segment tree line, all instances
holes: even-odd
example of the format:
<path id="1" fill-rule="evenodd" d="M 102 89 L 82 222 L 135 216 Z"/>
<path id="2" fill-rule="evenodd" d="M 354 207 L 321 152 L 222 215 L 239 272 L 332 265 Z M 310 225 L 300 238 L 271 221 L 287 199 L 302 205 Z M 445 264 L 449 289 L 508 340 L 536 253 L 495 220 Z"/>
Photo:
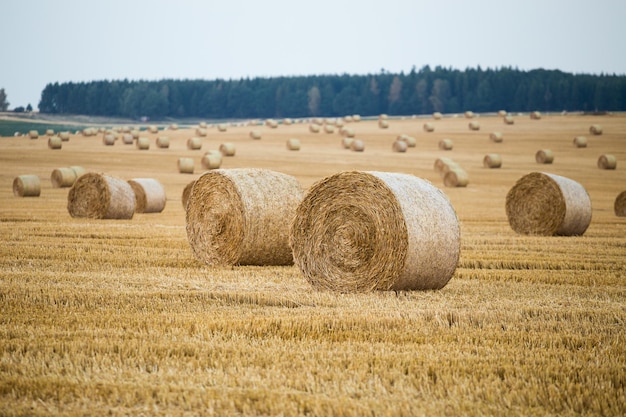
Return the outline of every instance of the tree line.
<path id="1" fill-rule="evenodd" d="M 365 116 L 381 114 L 398 115 L 427 114 L 435 112 L 457 113 L 469 110 L 476 112 L 490 112 L 504 110 L 515 112 L 542 111 L 626 111 L 626 75 L 602 74 L 575 74 L 554 70 L 540 69 L 525 71 L 509 67 L 494 69 L 468 68 L 464 70 L 425 66 L 417 71 L 414 67 L 409 73 L 390 73 L 383 70 L 378 74 L 358 75 L 320 75 L 264 78 L 218 79 L 212 80 L 166 79 L 155 81 L 108 80 L 84 82 L 50 83 L 45 86 L 38 106 L 41 113 L 110 116 L 134 118 L 147 117 L 152 119 L 177 118 L 195 118 L 224 119 L 338 116 L 357 114 Z"/>

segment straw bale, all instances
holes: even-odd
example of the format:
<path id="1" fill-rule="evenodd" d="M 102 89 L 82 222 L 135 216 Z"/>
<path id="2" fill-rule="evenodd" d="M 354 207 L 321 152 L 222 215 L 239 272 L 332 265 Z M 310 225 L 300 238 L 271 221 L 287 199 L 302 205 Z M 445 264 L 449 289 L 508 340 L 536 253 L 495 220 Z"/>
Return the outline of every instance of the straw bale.
<path id="1" fill-rule="evenodd" d="M 403 153 L 407 151 L 408 146 L 406 142 L 401 140 L 395 140 L 392 145 L 392 151 L 395 152 Z"/>
<path id="2" fill-rule="evenodd" d="M 551 150 L 547 149 L 542 149 L 538 151 L 537 151 L 535 155 L 535 159 L 537 163 L 542 164 L 550 164 L 553 162 L 554 158 L 554 154 Z"/>
<path id="3" fill-rule="evenodd" d="M 156 144 L 157 148 L 165 149 L 170 147 L 170 141 L 169 137 L 165 136 L 158 136 L 156 139 Z"/>
<path id="4" fill-rule="evenodd" d="M 567 236 L 574 235 L 582 235 L 590 224 L 592 213 L 591 201 L 584 187 L 572 179 L 553 174 L 538 172 L 533 172 L 519 179 L 506 195 L 506 212 L 510 226 L 517 233 L 529 235 L 542 235 L 546 236 L 559 235 Z"/>
<path id="5" fill-rule="evenodd" d="M 502 163 L 502 159 L 500 155 L 499 154 L 495 154 L 491 153 L 493 154 L 488 154 L 484 156 L 483 161 L 483 167 L 488 168 L 501 168 Z"/>
<path id="6" fill-rule="evenodd" d="M 612 170 L 616 169 L 617 164 L 617 160 L 615 156 L 611 154 L 602 154 L 598 159 L 597 164 L 598 168 L 608 170 Z"/>
<path id="7" fill-rule="evenodd" d="M 209 265 L 289 265 L 293 263 L 293 257 L 289 245 L 289 225 L 298 205 L 302 201 L 303 190 L 295 177 L 266 169 L 240 169 L 222 169 L 206 172 L 193 185 L 187 204 L 186 217 L 186 229 L 189 243 L 196 258 Z"/>
<path id="8" fill-rule="evenodd" d="M 266 126 L 274 129 L 278 127 L 278 123 L 276 120 L 272 119 L 267 119 L 265 123 Z"/>
<path id="9" fill-rule="evenodd" d="M 350 149 L 351 145 L 354 140 L 354 138 L 345 136 L 347 137 L 345 137 L 342 138 L 342 147 L 345 149 Z"/>
<path id="10" fill-rule="evenodd" d="M 459 167 L 453 167 L 450 165 L 448 165 L 449 170 L 445 174 L 443 178 L 444 180 L 444 185 L 447 187 L 466 187 L 469 182 L 469 177 L 466 171 Z"/>
<path id="11" fill-rule="evenodd" d="M 200 150 L 202 147 L 202 138 L 200 137 L 192 137 L 187 140 L 186 145 L 187 145 L 187 149 L 192 150 Z"/>
<path id="12" fill-rule="evenodd" d="M 505 117 L 507 114 L 506 110 L 499 110 L 497 113 L 499 117 Z"/>
<path id="13" fill-rule="evenodd" d="M 163 185 L 157 180 L 153 178 L 134 178 L 128 181 L 135 195 L 135 213 L 159 213 L 164 210 L 166 203 L 166 194 Z"/>
<path id="14" fill-rule="evenodd" d="M 46 136 L 50 136 L 49 137 L 54 135 L 55 133 L 53 129 L 46 129 L 45 134 Z"/>
<path id="15" fill-rule="evenodd" d="M 575 136 L 573 140 L 573 145 L 578 148 L 586 148 L 587 146 L 587 138 L 584 136 Z"/>
<path id="16" fill-rule="evenodd" d="M 132 187 L 124 180 L 104 174 L 92 173 L 86 173 L 76 180 L 68 194 L 68 212 L 73 217 L 100 219 L 132 219 L 135 211 L 135 196 Z"/>
<path id="17" fill-rule="evenodd" d="M 413 137 L 405 134 L 401 134 L 395 139 L 397 140 L 406 142 L 408 148 L 409 147 L 416 147 L 416 139 Z"/>
<path id="18" fill-rule="evenodd" d="M 507 114 L 503 119 L 503 122 L 508 125 L 513 125 L 514 123 L 514 119 L 512 115 Z"/>
<path id="19" fill-rule="evenodd" d="M 451 139 L 445 138 L 447 139 L 441 139 L 438 144 L 440 150 L 452 150 L 453 148 L 453 142 Z"/>
<path id="20" fill-rule="evenodd" d="M 197 136 L 202 137 L 206 137 L 207 135 L 207 130 L 206 128 L 198 127 L 195 132 Z"/>
<path id="21" fill-rule="evenodd" d="M 365 147 L 363 140 L 355 139 L 350 143 L 350 148 L 352 151 L 359 152 L 363 152 Z"/>
<path id="22" fill-rule="evenodd" d="M 442 157 L 435 159 L 434 166 L 434 170 L 443 176 L 447 171 L 449 166 L 450 167 L 454 167 L 459 166 L 452 158 Z"/>
<path id="23" fill-rule="evenodd" d="M 137 129 L 132 129 L 131 132 L 130 132 L 134 140 L 140 139 L 139 138 L 141 134 L 141 131 Z"/>
<path id="24" fill-rule="evenodd" d="M 80 167 L 63 167 L 54 169 L 51 173 L 51 183 L 53 188 L 62 188 L 71 187 L 75 182 L 79 176 L 83 174 L 84 170 L 80 175 L 76 168 Z"/>
<path id="25" fill-rule="evenodd" d="M 62 141 L 60 137 L 58 136 L 50 136 L 48 139 L 48 148 L 53 150 L 62 149 Z"/>
<path id="26" fill-rule="evenodd" d="M 464 114 L 465 118 L 466 118 L 470 119 L 475 117 L 475 116 L 474 112 L 470 111 L 465 111 Z"/>
<path id="27" fill-rule="evenodd" d="M 249 135 L 251 139 L 257 140 L 261 139 L 261 132 L 257 130 L 252 130 Z"/>
<path id="28" fill-rule="evenodd" d="M 337 118 L 336 120 L 335 118 L 334 126 L 340 129 L 341 128 L 346 124 L 342 118 Z"/>
<path id="29" fill-rule="evenodd" d="M 206 129 L 208 126 L 206 122 L 200 122 L 198 125 L 199 128 Z"/>
<path id="30" fill-rule="evenodd" d="M 60 137 L 62 141 L 66 142 L 69 141 L 70 137 L 70 133 L 67 131 L 62 131 L 64 132 L 59 132 L 58 136 Z"/>
<path id="31" fill-rule="evenodd" d="M 334 125 L 329 124 L 325 124 L 324 127 L 324 132 L 330 134 L 335 132 L 335 128 Z"/>
<path id="32" fill-rule="evenodd" d="M 286 143 L 287 149 L 292 151 L 296 151 L 300 150 L 301 144 L 299 139 L 293 138 L 289 138 Z"/>
<path id="33" fill-rule="evenodd" d="M 388 128 L 389 126 L 388 120 L 386 119 L 380 119 L 378 122 L 378 124 L 379 128 L 384 129 Z"/>
<path id="34" fill-rule="evenodd" d="M 30 130 L 29 133 L 29 138 L 32 139 L 37 139 L 39 136 L 39 134 L 37 130 Z"/>
<path id="35" fill-rule="evenodd" d="M 209 151 L 204 154 L 201 160 L 201 163 L 204 168 L 208 170 L 216 169 L 220 168 L 222 161 L 222 153 L 219 151 Z"/>
<path id="36" fill-rule="evenodd" d="M 388 120 L 388 115 L 386 114 L 380 114 L 378 120 Z"/>
<path id="37" fill-rule="evenodd" d="M 623 191 L 619 194 L 618 194 L 615 200 L 614 205 L 614 211 L 616 216 L 621 217 L 626 217 L 626 191 Z"/>
<path id="38" fill-rule="evenodd" d="M 115 135 L 111 134 L 104 134 L 102 140 L 104 145 L 107 146 L 113 146 L 115 143 Z"/>
<path id="39" fill-rule="evenodd" d="M 39 197 L 41 191 L 40 180 L 37 175 L 20 175 L 14 179 L 13 184 L 13 192 L 14 196 L 21 197 Z"/>
<path id="40" fill-rule="evenodd" d="M 178 130 L 179 126 L 177 125 L 179 124 L 173 123 L 168 126 L 169 131 L 170 130 Z"/>
<path id="41" fill-rule="evenodd" d="M 537 111 L 534 111 L 530 113 L 530 118 L 533 120 L 538 120 L 542 118 L 541 113 Z"/>
<path id="42" fill-rule="evenodd" d="M 344 137 L 353 138 L 355 137 L 355 130 L 351 128 L 347 127 L 345 127 L 341 129 L 340 132 Z"/>
<path id="43" fill-rule="evenodd" d="M 70 167 L 74 171 L 76 175 L 76 179 L 81 178 L 79 177 L 83 175 L 87 172 L 86 171 L 83 167 L 79 166 L 70 166 L 69 169 Z"/>
<path id="44" fill-rule="evenodd" d="M 226 143 L 222 143 L 219 148 L 219 149 L 223 156 L 227 156 L 230 157 L 235 156 L 236 150 L 235 146 L 233 143 L 227 142 Z"/>
<path id="45" fill-rule="evenodd" d="M 290 231 L 290 240 L 295 262 L 313 288 L 343 292 L 364 292 L 376 290 L 423 290 L 443 288 L 449 281 L 457 267 L 460 251 L 460 227 L 455 211 L 446 196 L 429 182 L 411 175 L 398 173 L 353 171 L 335 174 L 314 184 L 297 209 Z"/>
<path id="46" fill-rule="evenodd" d="M 130 133 L 123 133 L 122 136 L 122 143 L 126 144 L 127 145 L 132 145 L 134 142 L 134 138 L 132 134 Z"/>
<path id="47" fill-rule="evenodd" d="M 601 135 L 603 132 L 602 126 L 598 124 L 594 124 L 590 126 L 589 131 L 591 134 L 596 135 Z"/>
<path id="48" fill-rule="evenodd" d="M 352 115 L 345 115 L 347 116 L 343 116 L 345 117 L 343 118 L 346 123 L 352 123 L 354 120 Z"/>
<path id="49" fill-rule="evenodd" d="M 480 128 L 480 124 L 476 121 L 472 121 L 468 123 L 468 128 L 473 131 L 478 131 Z"/>
<path id="50" fill-rule="evenodd" d="M 227 124 L 222 123 L 217 125 L 217 128 L 219 132 L 226 132 L 227 130 Z"/>
<path id="51" fill-rule="evenodd" d="M 423 130 L 426 132 L 434 132 L 435 129 L 434 124 L 430 123 L 424 123 L 423 126 Z"/>
<path id="52" fill-rule="evenodd" d="M 310 125 L 309 123 L 309 131 L 312 133 L 319 133 L 320 131 L 320 125 L 315 123 L 311 123 Z"/>
<path id="53" fill-rule="evenodd" d="M 142 150 L 149 150 L 150 144 L 150 142 L 149 138 L 145 137 L 139 137 L 136 143 L 137 149 Z"/>
<path id="54" fill-rule="evenodd" d="M 503 136 L 501 132 L 492 132 L 489 137 L 491 141 L 495 143 L 499 143 L 503 142 Z"/>
<path id="55" fill-rule="evenodd" d="M 187 206 L 192 189 L 194 184 L 195 184 L 195 180 L 194 180 L 190 182 L 184 187 L 181 197 L 181 202 L 182 204 L 184 209 L 187 210 Z"/>
<path id="56" fill-rule="evenodd" d="M 440 120 L 442 117 L 442 113 L 438 112 L 434 112 L 433 114 L 433 118 L 436 120 Z"/>
<path id="57" fill-rule="evenodd" d="M 177 160 L 177 165 L 179 173 L 192 174 L 194 173 L 194 162 L 193 158 L 181 157 Z"/>
<path id="58" fill-rule="evenodd" d="M 293 124 L 293 120 L 290 118 L 284 118 L 282 122 L 284 126 L 285 125 L 287 126 Z"/>
<path id="59" fill-rule="evenodd" d="M 353 122 L 360 122 L 361 120 L 361 116 L 357 114 L 353 115 L 352 118 Z"/>

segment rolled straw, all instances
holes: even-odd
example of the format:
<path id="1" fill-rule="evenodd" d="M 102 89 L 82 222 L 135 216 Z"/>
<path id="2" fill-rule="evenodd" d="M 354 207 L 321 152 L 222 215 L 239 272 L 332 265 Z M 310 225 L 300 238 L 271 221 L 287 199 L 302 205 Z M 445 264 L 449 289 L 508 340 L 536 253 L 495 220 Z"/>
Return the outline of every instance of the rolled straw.
<path id="1" fill-rule="evenodd" d="M 72 217 L 82 217 L 98 219 L 132 219 L 135 209 L 135 196 L 132 187 L 125 181 L 108 175 L 93 173 L 86 173 L 76 180 L 68 194 L 68 211 Z"/>
<path id="2" fill-rule="evenodd" d="M 159 213 L 164 210 L 166 203 L 166 195 L 164 187 L 158 180 L 151 178 L 135 178 L 128 181 L 129 184 L 132 188 L 135 195 L 135 213 Z"/>
<path id="3" fill-rule="evenodd" d="M 22 175 L 15 178 L 13 182 L 13 192 L 15 196 L 20 197 L 39 197 L 41 192 L 40 181 L 39 177 L 35 175 Z"/>

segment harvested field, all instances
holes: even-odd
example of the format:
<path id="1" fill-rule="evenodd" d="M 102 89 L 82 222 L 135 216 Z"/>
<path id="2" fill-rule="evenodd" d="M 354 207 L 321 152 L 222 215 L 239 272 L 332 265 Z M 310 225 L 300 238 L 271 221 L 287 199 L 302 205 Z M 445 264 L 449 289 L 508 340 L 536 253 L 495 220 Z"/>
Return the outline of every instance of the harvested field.
<path id="1" fill-rule="evenodd" d="M 469 131 L 466 118 L 443 115 L 433 132 L 423 133 L 424 118 L 389 118 L 389 128 L 379 129 L 377 118 L 360 118 L 357 137 L 368 144 L 362 153 L 343 150 L 339 134 L 310 133 L 308 123 L 281 124 L 278 130 L 259 125 L 263 140 L 249 140 L 250 127 L 230 125 L 224 133 L 210 127 L 203 141 L 213 149 L 226 142 L 236 145 L 237 155 L 223 159 L 221 168 L 265 168 L 295 176 L 306 190 L 323 177 L 350 170 L 407 173 L 426 179 L 447 195 L 457 215 L 462 233 L 459 265 L 445 288 L 435 291 L 386 291 L 346 294 L 314 290 L 296 266 L 208 266 L 195 259 L 187 239 L 182 194 L 184 187 L 204 173 L 180 174 L 177 167 L 178 158 L 199 158 L 198 151 L 188 150 L 186 142 L 196 128 L 180 123 L 177 130 L 168 130 L 170 148 L 139 151 L 133 146 L 102 146 L 102 136 L 71 136 L 60 152 L 49 151 L 46 140 L 1 136 L 0 142 L 0 415 L 341 415 L 350 416 L 371 415 L 596 415 L 619 416 L 626 414 L 626 218 L 615 216 L 614 203 L 626 183 L 626 168 L 597 169 L 598 155 L 609 154 L 626 161 L 626 116 L 542 115 L 540 121 L 518 116 L 513 125 L 504 124 L 499 116 L 480 115 L 481 131 Z M 154 178 L 164 186 L 168 201 L 161 213 L 136 213 L 131 220 L 102 220 L 70 217 L 67 208 L 68 188 L 54 188 L 49 180 L 42 181 L 39 198 L 15 198 L 12 188 L 13 179 L 26 173 L 47 179 L 54 168 L 74 165 L 123 179 Z M 526 236 L 512 231 L 504 208 L 507 192 L 521 176 L 539 170 L 573 179 L 585 187 L 592 201 L 592 220 L 583 236 Z M 446 187 L 432 163 L 441 156 L 452 157 L 472 178 L 467 187 Z M 590 138 L 588 148 L 572 147 L 572 137 L 587 134 L 591 124 L 601 124 L 604 133 Z M 418 146 L 398 154 L 390 146 L 401 133 L 414 136 Z M 539 149 L 550 149 L 558 156 L 552 165 L 537 165 L 533 154 Z M 496 151 L 505 162 L 499 170 L 484 169 L 483 156 Z M 300 152 L 290 152 L 284 144 L 294 136 L 304 143 Z M 498 130 L 507 138 L 500 144 L 486 140 L 484 133 Z M 454 137 L 453 151 L 439 150 L 440 139 Z"/>

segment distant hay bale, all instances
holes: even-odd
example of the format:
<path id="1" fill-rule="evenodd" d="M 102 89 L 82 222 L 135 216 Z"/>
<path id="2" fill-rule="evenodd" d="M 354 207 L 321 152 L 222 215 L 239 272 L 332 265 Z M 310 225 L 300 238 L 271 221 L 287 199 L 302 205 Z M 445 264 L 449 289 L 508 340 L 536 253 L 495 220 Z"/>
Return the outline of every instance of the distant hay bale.
<path id="1" fill-rule="evenodd" d="M 602 126 L 598 124 L 594 124 L 590 126 L 589 131 L 591 134 L 596 135 L 601 135 L 603 132 Z"/>
<path id="2" fill-rule="evenodd" d="M 186 228 L 189 243 L 196 258 L 209 265 L 292 265 L 293 258 L 289 243 L 289 226 L 298 205 L 302 200 L 303 191 L 297 179 L 289 175 L 265 169 L 220 169 L 205 173 L 194 184 L 187 203 Z"/>
<path id="3" fill-rule="evenodd" d="M 495 154 L 491 153 L 493 154 L 488 154 L 484 156 L 483 161 L 483 167 L 488 168 L 501 168 L 502 163 L 502 159 L 500 155 L 499 154 Z"/>
<path id="4" fill-rule="evenodd" d="M 157 180 L 153 178 L 134 178 L 128 181 L 134 192 L 135 196 L 135 213 L 159 213 L 164 210 L 166 203 L 166 194 L 163 185 Z"/>
<path id="5" fill-rule="evenodd" d="M 40 178 L 36 175 L 20 175 L 14 179 L 12 187 L 14 196 L 19 197 L 39 197 L 41 191 Z"/>
<path id="6" fill-rule="evenodd" d="M 209 151 L 204 154 L 201 160 L 201 163 L 204 168 L 208 170 L 219 169 L 221 165 L 222 161 L 222 153 L 219 151 Z"/>
<path id="7" fill-rule="evenodd" d="M 85 174 L 84 168 L 76 166 L 71 167 L 66 167 L 58 168 L 54 169 L 51 173 L 51 183 L 53 188 L 62 188 L 71 187 L 75 182 L 81 175 Z"/>
<path id="8" fill-rule="evenodd" d="M 340 129 L 341 128 L 343 127 L 345 123 L 343 119 L 341 118 L 337 118 L 336 120 L 335 118 L 334 126 Z"/>
<path id="9" fill-rule="evenodd" d="M 459 167 L 455 167 L 448 170 L 443 177 L 444 181 L 444 185 L 447 187 L 466 187 L 469 182 L 469 177 L 466 171 Z"/>
<path id="10" fill-rule="evenodd" d="M 443 176 L 448 171 L 450 167 L 458 167 L 459 165 L 451 158 L 444 157 L 440 157 L 435 160 L 434 165 L 434 170 Z"/>
<path id="11" fill-rule="evenodd" d="M 170 144 L 170 140 L 169 137 L 164 136 L 160 136 L 156 138 L 156 144 L 157 148 L 164 149 L 165 149 L 169 148 Z"/>
<path id="12" fill-rule="evenodd" d="M 80 178 L 80 177 L 86 173 L 86 171 L 83 167 L 79 166 L 70 166 L 69 168 L 70 168 L 74 171 L 76 175 L 76 179 Z"/>
<path id="13" fill-rule="evenodd" d="M 386 119 L 380 119 L 378 122 L 378 124 L 379 128 L 383 129 L 387 129 L 389 126 L 388 120 Z"/>
<path id="14" fill-rule="evenodd" d="M 200 122 L 198 125 L 199 128 L 206 129 L 208 127 L 206 122 Z"/>
<path id="15" fill-rule="evenodd" d="M 195 180 L 194 180 L 190 182 L 184 187 L 181 197 L 181 202 L 183 206 L 184 209 L 187 210 L 187 206 L 189 198 L 190 195 L 194 184 L 195 184 Z"/>
<path id="16" fill-rule="evenodd" d="M 282 125 L 288 126 L 292 124 L 293 124 L 293 120 L 290 118 L 284 118 L 282 122 L 284 124 Z"/>
<path id="17" fill-rule="evenodd" d="M 140 136 L 141 135 L 141 131 L 137 129 L 132 129 L 130 133 L 132 135 L 133 139 L 133 140 L 137 140 Z"/>
<path id="18" fill-rule="evenodd" d="M 53 136 L 55 133 L 53 129 L 46 129 L 45 134 L 47 136 Z"/>
<path id="19" fill-rule="evenodd" d="M 257 140 L 261 139 L 261 132 L 257 130 L 252 130 L 249 135 L 251 139 Z"/>
<path id="20" fill-rule="evenodd" d="M 514 119 L 512 115 L 507 114 L 503 119 L 503 122 L 508 125 L 513 125 L 514 123 Z"/>
<path id="21" fill-rule="evenodd" d="M 342 147 L 345 149 L 350 149 L 350 147 L 352 143 L 354 140 L 354 138 L 350 137 L 343 137 L 342 140 Z"/>
<path id="22" fill-rule="evenodd" d="M 583 148 L 587 147 L 587 138 L 584 136 L 576 136 L 575 138 L 574 136 L 573 142 L 574 146 L 578 148 Z"/>
<path id="23" fill-rule="evenodd" d="M 83 136 L 88 137 L 95 136 L 98 132 L 96 128 L 93 128 L 89 127 L 91 128 L 86 128 L 82 130 L 82 134 Z"/>
<path id="24" fill-rule="evenodd" d="M 178 130 L 179 126 L 177 125 L 179 124 L 173 123 L 168 126 L 169 131 L 170 130 Z"/>
<path id="25" fill-rule="evenodd" d="M 423 127 L 424 132 L 434 132 L 435 129 L 434 124 L 430 123 L 425 123 L 424 122 Z"/>
<path id="26" fill-rule="evenodd" d="M 470 111 L 465 111 L 464 114 L 465 118 L 466 118 L 470 119 L 475 117 L 475 116 L 474 112 Z"/>
<path id="27" fill-rule="evenodd" d="M 265 123 L 266 126 L 274 129 L 278 127 L 278 123 L 276 120 L 272 119 L 267 119 Z"/>
<path id="28" fill-rule="evenodd" d="M 440 120 L 442 117 L 442 113 L 438 112 L 434 112 L 433 114 L 433 118 L 436 120 Z"/>
<path id="29" fill-rule="evenodd" d="M 202 141 L 201 137 L 192 137 L 187 140 L 186 145 L 187 145 L 187 149 L 192 150 L 200 150 L 202 147 Z"/>
<path id="30" fill-rule="evenodd" d="M 535 159 L 537 163 L 542 164 L 551 164 L 554 160 L 554 154 L 551 150 L 547 149 L 542 149 L 538 151 L 537 151 L 535 155 Z"/>
<path id="31" fill-rule="evenodd" d="M 438 144 L 440 150 L 452 150 L 453 148 L 453 142 L 451 139 L 445 138 L 447 139 L 441 139 Z"/>
<path id="32" fill-rule="evenodd" d="M 60 137 L 58 136 L 50 136 L 48 139 L 48 148 L 53 150 L 62 149 L 62 141 Z"/>
<path id="33" fill-rule="evenodd" d="M 378 120 L 388 120 L 388 115 L 386 114 L 380 114 Z"/>
<path id="34" fill-rule="evenodd" d="M 223 123 L 221 123 L 217 125 L 217 128 L 219 132 L 226 132 L 227 130 L 227 124 Z"/>
<path id="35" fill-rule="evenodd" d="M 505 117 L 507 114 L 506 110 L 499 110 L 497 113 L 499 117 Z"/>
<path id="36" fill-rule="evenodd" d="M 230 157 L 235 156 L 236 150 L 235 146 L 233 143 L 229 142 L 225 142 L 220 145 L 219 150 L 222 154 L 224 156 Z"/>
<path id="37" fill-rule="evenodd" d="M 395 140 L 392 145 L 392 151 L 394 152 L 403 153 L 407 151 L 408 146 L 406 142 L 401 140 Z"/>
<path id="38" fill-rule="evenodd" d="M 39 134 L 37 130 L 30 130 L 28 134 L 30 139 L 37 139 L 39 136 Z"/>
<path id="39" fill-rule="evenodd" d="M 538 120 L 542 117 L 540 112 L 538 111 L 534 111 L 530 113 L 530 118 L 533 120 Z"/>
<path id="40" fill-rule="evenodd" d="M 615 156 L 611 154 L 603 154 L 598 158 L 597 165 L 598 168 L 608 170 L 615 170 L 617 165 L 617 160 Z"/>
<path id="41" fill-rule="evenodd" d="M 64 132 L 59 132 L 58 136 L 60 137 L 62 141 L 66 142 L 69 141 L 70 137 L 70 133 L 67 131 L 62 131 Z"/>
<path id="42" fill-rule="evenodd" d="M 206 128 L 198 127 L 195 132 L 197 136 L 202 137 L 206 137 L 207 135 L 207 130 Z"/>
<path id="43" fill-rule="evenodd" d="M 310 125 L 309 123 L 309 131 L 312 133 L 319 133 L 320 131 L 320 125 L 319 125 L 315 123 L 311 123 Z"/>
<path id="44" fill-rule="evenodd" d="M 335 128 L 334 125 L 329 124 L 325 124 L 327 125 L 324 125 L 324 132 L 328 134 L 331 134 L 335 132 Z"/>
<path id="45" fill-rule="evenodd" d="M 503 142 L 503 136 L 501 132 L 492 132 L 489 137 L 491 141 L 495 143 L 499 143 Z"/>
<path id="46" fill-rule="evenodd" d="M 355 130 L 351 128 L 347 127 L 343 127 L 340 132 L 344 137 L 353 138 L 355 137 Z"/>
<path id="47" fill-rule="evenodd" d="M 102 141 L 105 146 L 113 146 L 115 143 L 115 135 L 111 134 L 107 134 L 103 135 Z"/>
<path id="48" fill-rule="evenodd" d="M 614 205 L 614 211 L 616 216 L 621 217 L 626 217 L 626 191 L 623 191 L 619 194 L 618 194 L 615 200 Z"/>
<path id="49" fill-rule="evenodd" d="M 354 139 L 350 144 L 350 148 L 352 151 L 359 152 L 363 152 L 365 148 L 365 145 L 363 141 L 358 139 Z"/>
<path id="50" fill-rule="evenodd" d="M 476 121 L 472 121 L 468 123 L 468 128 L 473 131 L 478 131 L 480 128 L 480 124 Z"/>
<path id="51" fill-rule="evenodd" d="M 189 174 L 193 174 L 194 172 L 194 162 L 193 158 L 181 157 L 177 160 L 177 165 L 179 173 Z"/>
<path id="52" fill-rule="evenodd" d="M 150 146 L 150 142 L 149 138 L 145 137 L 139 137 L 136 143 L 137 149 L 142 150 L 149 150 Z"/>
<path id="53" fill-rule="evenodd" d="M 301 144 L 299 139 L 293 138 L 289 138 L 286 143 L 287 149 L 292 151 L 296 151 L 300 150 Z"/>
<path id="54" fill-rule="evenodd" d="M 159 131 L 157 126 L 153 125 L 149 125 L 151 126 L 148 126 L 147 131 L 150 133 L 156 134 Z"/>
<path id="55" fill-rule="evenodd" d="M 458 264 L 460 252 L 460 226 L 455 212 L 446 195 L 429 182 L 408 174 L 382 172 L 353 172 L 338 173 L 322 180 L 313 185 L 297 209 L 290 230 L 290 242 L 295 262 L 313 288 L 347 293 L 381 290 L 426 290 L 443 288 L 450 280 Z"/>
<path id="56" fill-rule="evenodd" d="M 559 235 L 567 236 L 574 235 L 582 235 L 590 224 L 592 213 L 591 201 L 584 187 L 574 180 L 553 174 L 537 172 L 533 172 L 519 179 L 506 195 L 506 212 L 510 226 L 517 233 L 529 235 L 542 235 L 546 236 Z"/>
<path id="57" fill-rule="evenodd" d="M 352 118 L 353 122 L 360 122 L 361 120 L 361 116 L 357 114 L 353 115 Z"/>
<path id="58" fill-rule="evenodd" d="M 346 117 L 345 115 L 343 119 L 344 121 L 344 122 L 348 123 L 352 123 L 354 120 L 352 115 L 346 115 Z"/>
<path id="59" fill-rule="evenodd" d="M 132 219 L 135 211 L 135 196 L 132 187 L 125 181 L 121 179 L 103 174 L 93 173 L 86 173 L 76 180 L 68 194 L 68 210 L 71 217 L 102 219 Z"/>
<path id="60" fill-rule="evenodd" d="M 406 146 L 411 148 L 416 147 L 416 144 L 417 142 L 415 138 L 411 136 L 404 134 L 400 134 L 396 139 L 396 140 L 405 142 L 408 145 Z"/>
<path id="61" fill-rule="evenodd" d="M 127 145 L 131 145 L 134 143 L 134 139 L 132 134 L 130 133 L 123 133 L 122 136 L 122 143 L 126 144 Z"/>

